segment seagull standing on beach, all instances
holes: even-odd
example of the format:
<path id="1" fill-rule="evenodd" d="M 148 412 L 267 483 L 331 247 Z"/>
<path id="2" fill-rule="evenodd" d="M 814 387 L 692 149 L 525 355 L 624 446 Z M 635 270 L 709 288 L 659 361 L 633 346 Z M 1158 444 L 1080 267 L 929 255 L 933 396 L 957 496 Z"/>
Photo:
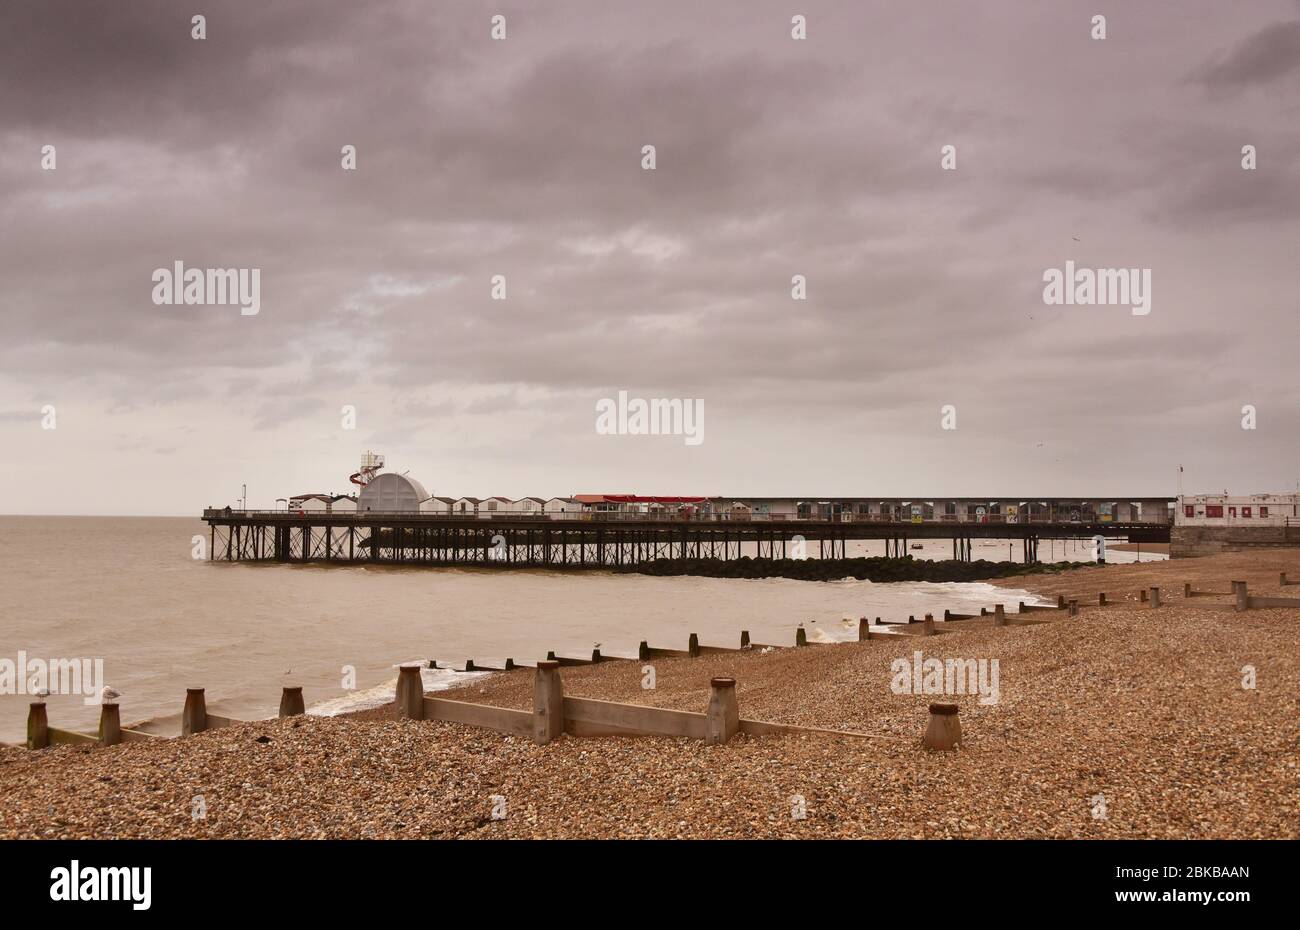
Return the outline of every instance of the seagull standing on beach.
<path id="1" fill-rule="evenodd" d="M 50 692 L 49 688 L 42 688 L 37 691 L 35 695 L 40 703 L 44 703 L 46 698 L 49 696 Z"/>
<path id="2" fill-rule="evenodd" d="M 110 686 L 105 685 L 101 692 L 101 703 L 106 704 L 113 703 L 121 696 L 120 692 Z"/>

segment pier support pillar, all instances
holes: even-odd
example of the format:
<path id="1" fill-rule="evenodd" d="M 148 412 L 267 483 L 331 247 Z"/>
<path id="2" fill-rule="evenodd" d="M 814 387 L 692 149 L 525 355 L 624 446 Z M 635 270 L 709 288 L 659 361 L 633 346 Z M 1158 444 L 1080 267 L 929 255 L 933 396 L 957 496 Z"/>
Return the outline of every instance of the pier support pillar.
<path id="1" fill-rule="evenodd" d="M 284 718 L 305 714 L 305 706 L 301 686 L 285 686 L 282 690 L 282 696 L 278 716 Z"/>
<path id="2" fill-rule="evenodd" d="M 188 688 L 182 718 L 182 736 L 186 736 L 201 732 L 208 728 L 205 698 L 205 690 L 201 688 Z"/>
<path id="3" fill-rule="evenodd" d="M 929 717 L 927 726 L 922 738 L 922 744 L 925 748 L 944 751 L 954 750 L 961 744 L 962 734 L 958 715 L 959 709 L 958 704 L 940 703 L 931 703 L 929 707 Z"/>
<path id="4" fill-rule="evenodd" d="M 49 731 L 46 705 L 42 700 L 30 704 L 27 725 L 27 734 L 26 743 L 28 749 L 41 749 L 49 747 Z"/>
<path id="5" fill-rule="evenodd" d="M 101 746 L 107 746 L 119 744 L 122 740 L 120 720 L 120 709 L 117 703 L 103 703 L 101 707 L 101 717 L 99 727 L 99 742 Z"/>
<path id="6" fill-rule="evenodd" d="M 540 745 L 546 744 L 562 735 L 564 728 L 563 701 L 563 690 L 557 661 L 546 660 L 537 662 L 534 684 L 534 742 Z"/>
<path id="7" fill-rule="evenodd" d="M 1247 591 L 1247 583 L 1244 581 L 1233 581 L 1232 585 L 1235 598 L 1235 611 L 1244 611 L 1248 609 L 1249 605 L 1249 599 Z"/>
<path id="8" fill-rule="evenodd" d="M 423 688 L 419 665 L 401 665 L 399 669 L 399 675 L 395 692 L 395 714 L 398 719 L 423 719 Z"/>
<path id="9" fill-rule="evenodd" d="M 735 690 L 735 678 L 712 678 L 710 684 L 710 699 L 706 715 L 706 730 L 705 743 L 711 745 L 724 744 L 739 732 L 739 720 L 738 703 Z"/>

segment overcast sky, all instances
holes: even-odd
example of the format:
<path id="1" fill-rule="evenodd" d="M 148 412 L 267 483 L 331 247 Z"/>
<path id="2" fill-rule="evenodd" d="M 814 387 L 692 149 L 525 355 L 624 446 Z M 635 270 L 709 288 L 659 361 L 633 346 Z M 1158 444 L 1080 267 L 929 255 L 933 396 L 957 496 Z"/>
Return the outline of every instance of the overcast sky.
<path id="1" fill-rule="evenodd" d="M 911 495 L 1175 494 L 1179 464 L 1188 490 L 1293 490 L 1300 475 L 1300 6 L 1295 0 L 941 3 L 714 0 L 710 2 L 230 2 L 5 0 L 0 22 L 0 512 L 186 514 L 235 500 L 246 482 L 253 507 L 302 491 L 344 491 L 362 450 L 375 449 L 438 495 L 678 494 Z M 243 316 L 238 306 L 155 305 L 152 272 L 180 260 L 188 267 L 261 269 L 261 312 Z M 1115 306 L 1045 306 L 1042 275 L 1072 259 L 1081 268 L 1151 268 L 1151 313 Z M 598 435 L 595 404 L 623 390 L 631 396 L 703 399 L 705 437 Z M 792 15 L 807 16 L 807 40 L 791 38 Z M 807 300 L 791 299 L 794 274 L 807 276 Z M 505 15 L 507 39 L 492 40 L 490 17 Z M 193 13 L 205 14 L 207 39 L 191 38 Z M 356 145 L 357 170 L 342 169 L 342 146 Z M 505 275 L 507 300 L 492 300 L 492 276 Z M 956 146 L 956 171 L 941 168 L 942 146 Z M 1242 169 L 1242 146 L 1256 146 L 1258 168 Z M 642 146 L 656 146 L 656 169 L 642 170 Z M 1092 39 L 1093 15 L 1106 15 L 1106 39 Z M 941 429 L 943 406 L 955 407 L 956 429 Z M 1246 404 L 1256 408 L 1257 429 L 1241 428 Z M 343 429 L 342 407 L 356 407 L 356 429 Z M 41 168 L 45 145 L 55 146 L 55 170 Z"/>

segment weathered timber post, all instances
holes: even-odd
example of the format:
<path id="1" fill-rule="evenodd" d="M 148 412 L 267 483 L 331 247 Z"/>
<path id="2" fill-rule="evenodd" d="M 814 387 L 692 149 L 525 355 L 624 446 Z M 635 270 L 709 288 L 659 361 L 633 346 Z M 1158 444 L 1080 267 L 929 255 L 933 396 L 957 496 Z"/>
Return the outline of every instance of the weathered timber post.
<path id="1" fill-rule="evenodd" d="M 643 640 L 639 642 L 638 653 L 638 659 L 641 661 L 645 661 L 649 659 L 649 650 L 648 641 Z"/>
<path id="2" fill-rule="evenodd" d="M 1152 609 L 1160 608 L 1160 588 L 1156 586 L 1152 586 L 1149 590 L 1149 602 Z"/>
<path id="3" fill-rule="evenodd" d="M 534 682 L 534 742 L 542 746 L 559 737 L 564 731 L 563 692 L 558 661 L 545 660 L 537 663 Z"/>
<path id="4" fill-rule="evenodd" d="M 99 726 L 99 742 L 101 746 L 107 746 L 119 744 L 122 740 L 120 720 L 120 709 L 117 703 L 102 703 L 101 708 L 101 716 Z"/>
<path id="5" fill-rule="evenodd" d="M 698 657 L 700 653 L 698 634 L 694 633 L 690 633 L 688 640 L 688 653 L 689 657 L 694 658 Z"/>
<path id="6" fill-rule="evenodd" d="M 929 636 L 935 635 L 935 629 L 933 615 L 927 613 L 923 622 L 922 635 Z"/>
<path id="7" fill-rule="evenodd" d="M 1249 599 L 1247 589 L 1247 583 L 1244 581 L 1233 581 L 1232 584 L 1235 597 L 1235 611 L 1244 611 L 1248 609 L 1249 605 Z"/>
<path id="8" fill-rule="evenodd" d="M 956 749 L 961 743 L 962 736 L 958 714 L 959 708 L 957 704 L 933 703 L 929 705 L 929 717 L 927 726 L 922 738 L 922 745 L 929 749 L 948 751 Z"/>
<path id="9" fill-rule="evenodd" d="M 406 664 L 399 667 L 399 675 L 395 690 L 394 709 L 396 718 L 419 720 L 424 719 L 423 706 L 423 688 L 419 665 Z"/>
<path id="10" fill-rule="evenodd" d="M 1067 604 L 1064 595 L 1058 594 L 1057 599 L 1057 608 L 1062 609 L 1066 608 Z"/>
<path id="11" fill-rule="evenodd" d="M 750 648 L 751 644 L 749 630 L 741 630 L 740 648 L 744 649 Z"/>
<path id="12" fill-rule="evenodd" d="M 1279 586 L 1287 586 L 1291 584 L 1288 580 L 1287 576 L 1287 572 L 1281 572 L 1279 578 Z"/>
<path id="13" fill-rule="evenodd" d="M 711 745 L 724 744 L 739 732 L 739 720 L 738 705 L 735 688 L 735 678 L 712 678 L 710 684 L 710 699 L 706 715 L 706 728 L 705 743 Z"/>
<path id="14" fill-rule="evenodd" d="M 1069 616 L 1073 617 L 1078 615 L 1078 602 L 1075 598 L 1068 602 L 1068 608 Z"/>
<path id="15" fill-rule="evenodd" d="M 869 641 L 870 637 L 869 627 L 870 625 L 866 617 L 861 617 L 859 620 L 858 631 L 858 641 Z"/>
<path id="16" fill-rule="evenodd" d="M 1098 606 L 1107 606 L 1107 601 L 1106 594 L 1103 592 L 1098 594 Z"/>
<path id="17" fill-rule="evenodd" d="M 1148 599 L 1148 594 L 1146 589 L 1141 589 L 1139 592 L 1139 599 L 1141 603 L 1146 603 Z"/>
<path id="18" fill-rule="evenodd" d="M 305 706 L 301 686 L 284 686 L 278 714 L 279 718 L 285 718 L 305 714 Z"/>
<path id="19" fill-rule="evenodd" d="M 795 645 L 798 647 L 806 646 L 808 645 L 807 641 L 806 630 L 801 626 L 796 629 Z"/>
<path id="20" fill-rule="evenodd" d="M 1006 626 L 1007 622 L 1004 605 L 999 603 L 994 606 L 994 626 Z"/>
<path id="21" fill-rule="evenodd" d="M 187 688 L 186 698 L 183 711 L 181 735 L 186 736 L 207 730 L 207 718 L 205 698 L 205 690 L 201 688 Z"/>
<path id="22" fill-rule="evenodd" d="M 26 743 L 28 749 L 41 749 L 49 747 L 49 731 L 46 705 L 42 700 L 30 703 L 27 725 L 27 738 Z"/>
<path id="23" fill-rule="evenodd" d="M 1183 588 L 1183 594 L 1184 598 L 1188 598 L 1192 597 L 1192 586 L 1190 582 L 1185 582 Z"/>

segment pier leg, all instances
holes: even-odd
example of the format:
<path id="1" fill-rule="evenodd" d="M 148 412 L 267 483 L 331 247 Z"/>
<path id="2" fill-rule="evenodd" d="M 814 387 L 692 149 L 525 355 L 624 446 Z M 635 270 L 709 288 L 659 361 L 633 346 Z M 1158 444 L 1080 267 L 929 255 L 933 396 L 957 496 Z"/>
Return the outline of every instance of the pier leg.
<path id="1" fill-rule="evenodd" d="M 207 719 L 205 697 L 205 690 L 201 688 L 189 688 L 187 691 L 182 720 L 182 736 L 186 736 L 201 732 L 207 729 Z"/>
<path id="2" fill-rule="evenodd" d="M 27 725 L 27 734 L 26 743 L 28 749 L 43 749 L 49 746 L 48 722 L 46 705 L 42 700 L 30 704 Z"/>
<path id="3" fill-rule="evenodd" d="M 101 707 L 101 717 L 99 727 L 99 742 L 101 746 L 115 745 L 121 743 L 120 707 L 115 703 L 103 703 Z"/>
<path id="4" fill-rule="evenodd" d="M 419 665 L 401 665 L 399 669 L 399 676 L 395 692 L 395 714 L 398 719 L 423 719 L 423 689 Z"/>
<path id="5" fill-rule="evenodd" d="M 962 734 L 958 715 L 959 709 L 958 704 L 932 703 L 929 707 L 929 717 L 926 729 L 922 738 L 922 744 L 925 748 L 944 751 L 954 750 L 961 744 Z"/>
<path id="6" fill-rule="evenodd" d="M 282 695 L 278 717 L 285 718 L 305 714 L 305 706 L 301 686 L 285 686 L 282 690 Z"/>
<path id="7" fill-rule="evenodd" d="M 735 689 L 735 680 L 731 678 L 713 678 L 710 683 L 711 691 L 706 717 L 706 732 L 705 743 L 711 745 L 724 744 L 739 732 L 739 720 L 738 705 Z"/>
<path id="8" fill-rule="evenodd" d="M 558 662 L 549 660 L 537 662 L 534 684 L 534 742 L 541 745 L 546 744 L 562 735 L 564 728 L 563 705 L 563 691 Z"/>

